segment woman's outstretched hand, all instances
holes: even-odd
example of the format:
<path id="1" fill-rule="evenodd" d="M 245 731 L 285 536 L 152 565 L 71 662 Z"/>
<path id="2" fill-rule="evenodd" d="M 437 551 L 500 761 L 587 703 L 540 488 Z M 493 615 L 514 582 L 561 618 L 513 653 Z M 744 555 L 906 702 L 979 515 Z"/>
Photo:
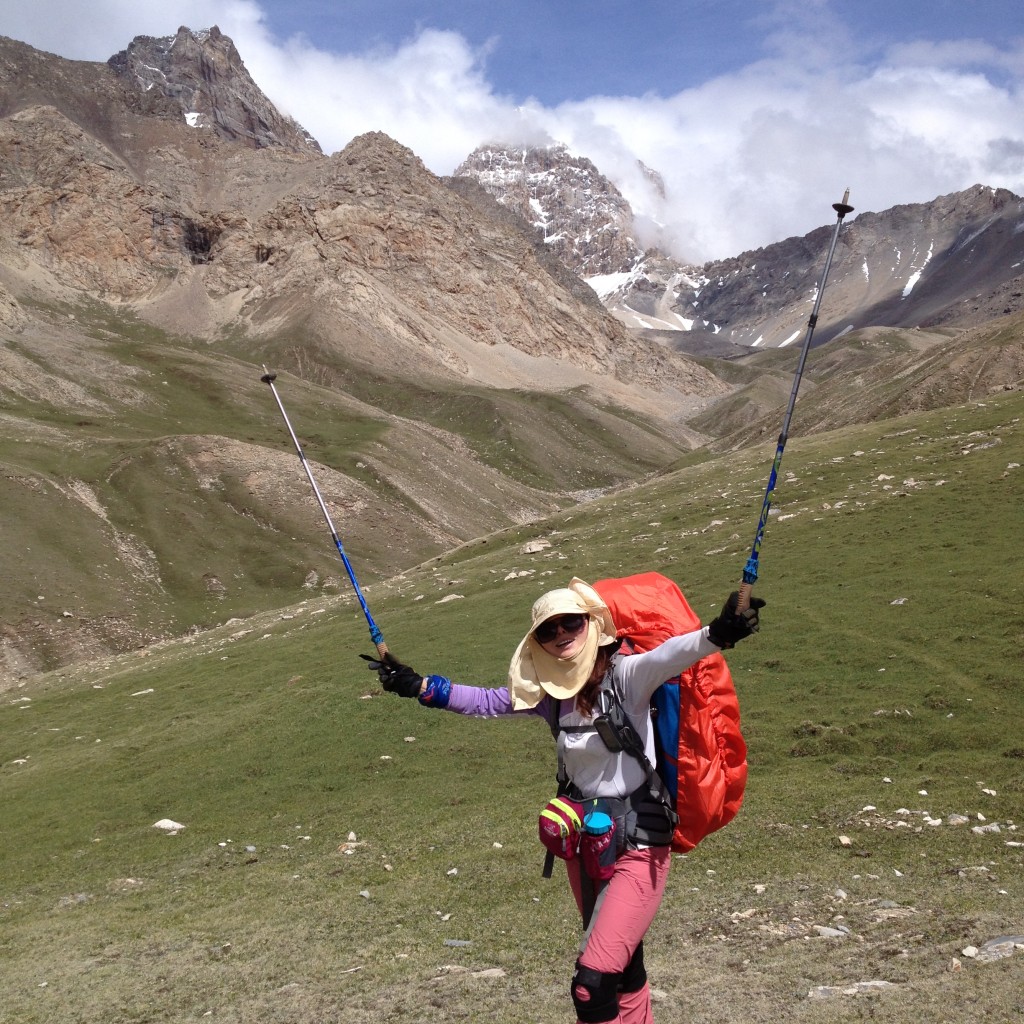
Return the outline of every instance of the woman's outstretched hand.
<path id="1" fill-rule="evenodd" d="M 359 656 L 368 662 L 368 669 L 377 672 L 383 689 L 403 697 L 419 697 L 424 680 L 422 676 L 410 667 L 398 661 L 389 652 L 381 656 L 375 657 L 363 654 Z"/>
<path id="2" fill-rule="evenodd" d="M 759 609 L 765 606 L 766 602 L 762 598 L 751 597 L 749 606 L 742 612 L 737 612 L 739 594 L 734 590 L 730 595 L 719 616 L 709 623 L 708 636 L 713 643 L 722 649 L 732 649 L 736 642 L 757 632 L 759 628 Z"/>

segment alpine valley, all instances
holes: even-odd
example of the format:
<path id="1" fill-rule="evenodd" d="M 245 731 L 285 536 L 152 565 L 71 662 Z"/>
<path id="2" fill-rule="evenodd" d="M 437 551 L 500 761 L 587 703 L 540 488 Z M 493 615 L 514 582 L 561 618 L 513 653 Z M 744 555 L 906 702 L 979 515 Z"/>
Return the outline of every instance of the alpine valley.
<path id="1" fill-rule="evenodd" d="M 778 429 L 832 229 L 824 199 L 822 228 L 703 266 L 685 265 L 662 247 L 644 244 L 622 192 L 583 155 L 495 140 L 473 151 L 452 177 L 439 178 L 399 141 L 371 132 L 331 155 L 265 97 L 226 35 L 182 28 L 170 39 L 138 37 L 106 63 L 70 61 L 0 37 L 0 505 L 5 525 L 5 586 L 0 594 L 0 690 L 56 666 L 122 651 L 348 587 L 261 373 L 270 368 L 362 580 L 381 581 L 468 541 L 536 519 L 681 465 L 763 441 Z M 982 184 L 928 203 L 854 215 L 840 235 L 793 428 L 805 434 L 978 399 L 1024 382 L 1024 199 Z"/>

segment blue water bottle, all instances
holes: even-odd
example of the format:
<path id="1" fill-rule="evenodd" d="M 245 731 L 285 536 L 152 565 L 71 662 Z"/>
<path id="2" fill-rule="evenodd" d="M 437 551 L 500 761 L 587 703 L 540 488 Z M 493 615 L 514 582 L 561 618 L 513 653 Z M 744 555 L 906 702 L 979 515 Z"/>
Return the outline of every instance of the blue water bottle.
<path id="1" fill-rule="evenodd" d="M 613 875 L 616 857 L 615 822 L 607 813 L 595 810 L 588 813 L 584 819 L 584 829 L 581 846 L 584 869 L 593 880 L 607 880 Z"/>

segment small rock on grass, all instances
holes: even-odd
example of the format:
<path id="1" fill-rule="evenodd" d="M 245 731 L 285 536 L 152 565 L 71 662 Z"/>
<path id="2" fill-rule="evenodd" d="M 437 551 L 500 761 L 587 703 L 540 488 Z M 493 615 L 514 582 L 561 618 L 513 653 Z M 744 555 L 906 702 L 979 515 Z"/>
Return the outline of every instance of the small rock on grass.
<path id="1" fill-rule="evenodd" d="M 969 946 L 962 950 L 962 955 L 980 962 L 990 962 L 1011 956 L 1019 950 L 1024 950 L 1024 935 L 1004 935 L 986 941 L 981 947 Z"/>
<path id="2" fill-rule="evenodd" d="M 808 994 L 808 998 L 828 998 L 843 995 L 855 996 L 874 993 L 881 990 L 896 987 L 893 983 L 882 980 L 868 980 L 840 986 L 818 986 L 810 990 Z"/>
<path id="3" fill-rule="evenodd" d="M 186 828 L 185 825 L 174 821 L 168 818 L 163 818 L 154 823 L 152 827 L 163 830 L 169 834 L 174 834 Z"/>

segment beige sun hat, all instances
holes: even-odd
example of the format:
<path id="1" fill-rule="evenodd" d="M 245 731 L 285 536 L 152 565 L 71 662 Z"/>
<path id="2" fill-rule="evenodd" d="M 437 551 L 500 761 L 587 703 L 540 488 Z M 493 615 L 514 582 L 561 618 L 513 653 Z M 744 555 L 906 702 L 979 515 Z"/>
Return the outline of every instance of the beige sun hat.
<path id="1" fill-rule="evenodd" d="M 549 591 L 536 600 L 532 608 L 530 629 L 518 646 L 511 660 L 508 677 L 508 686 L 514 710 L 521 710 L 535 707 L 546 693 L 557 699 L 568 699 L 576 695 L 586 682 L 594 666 L 598 647 L 616 641 L 616 628 L 609 609 L 593 587 L 574 576 L 568 587 Z M 534 638 L 534 632 L 540 624 L 554 615 L 585 613 L 589 618 L 587 637 L 582 649 L 570 659 L 559 659 L 549 654 Z"/>

